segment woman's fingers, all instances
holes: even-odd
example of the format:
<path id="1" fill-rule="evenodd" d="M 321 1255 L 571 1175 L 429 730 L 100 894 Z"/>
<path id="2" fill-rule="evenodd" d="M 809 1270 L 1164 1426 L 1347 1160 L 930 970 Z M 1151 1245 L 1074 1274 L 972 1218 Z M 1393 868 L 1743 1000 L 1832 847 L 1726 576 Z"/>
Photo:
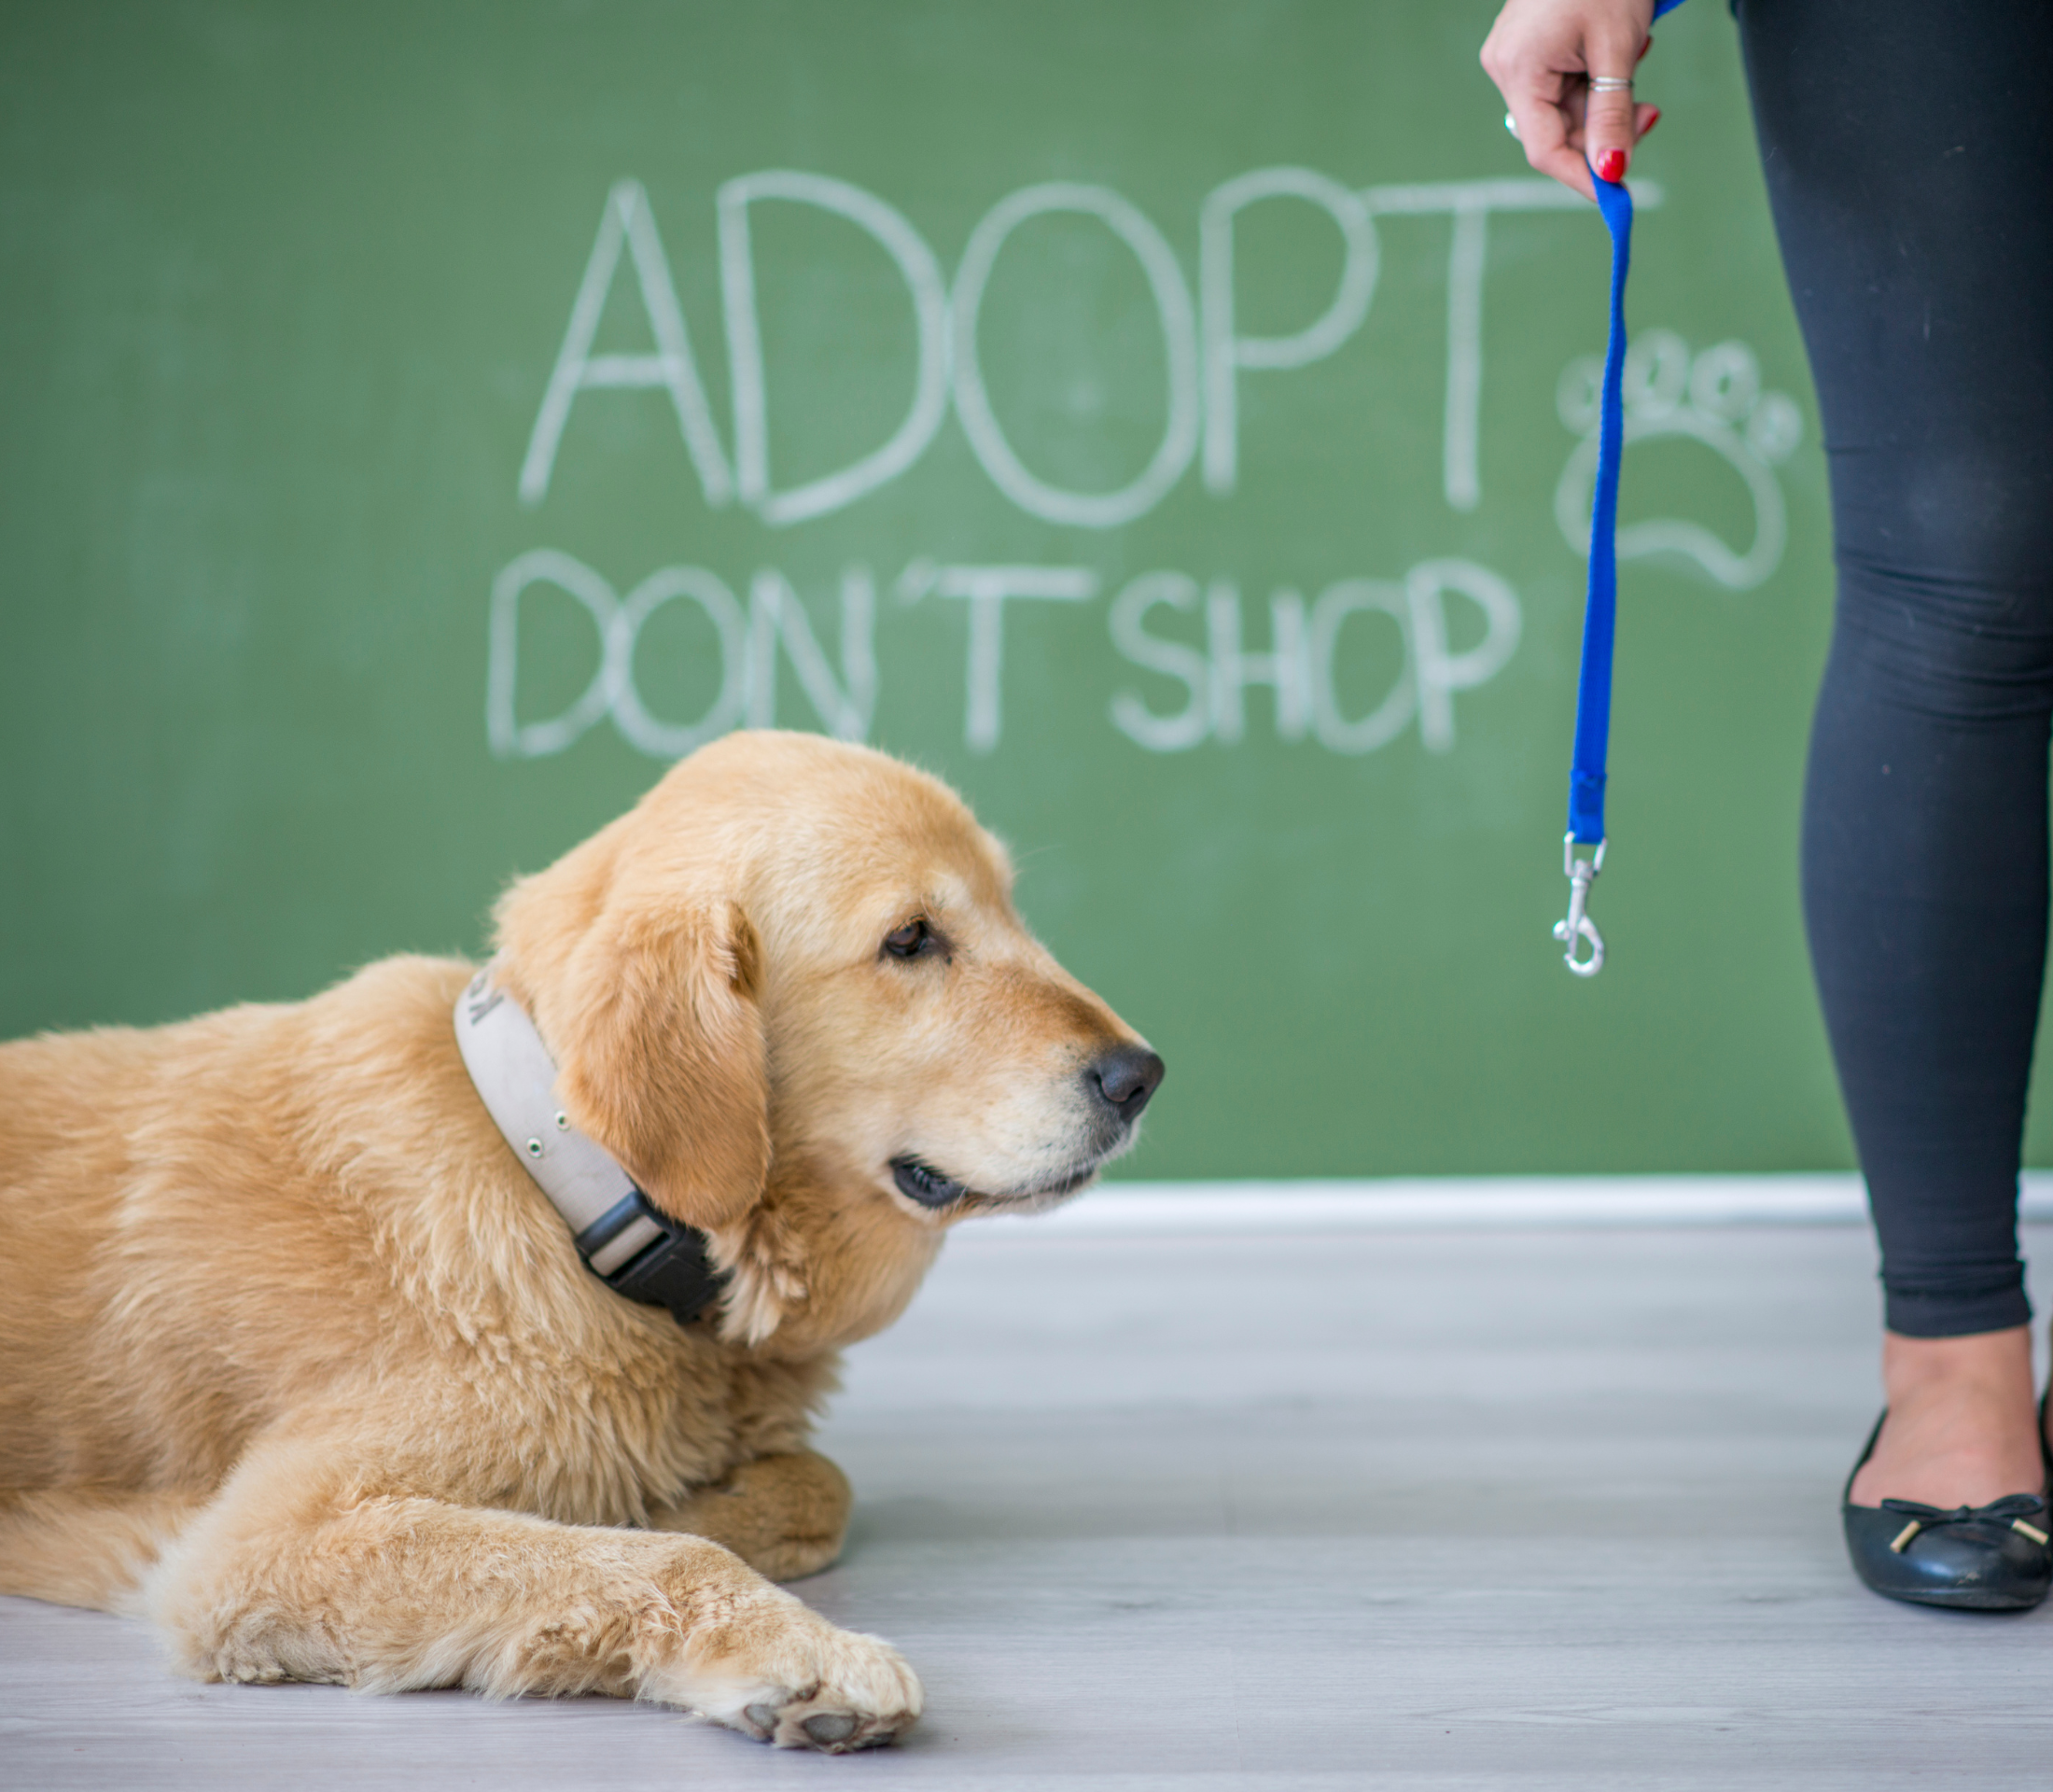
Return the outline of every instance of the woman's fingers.
<path id="1" fill-rule="evenodd" d="M 1599 88 L 1597 78 L 1629 82 L 1633 69 L 1648 46 L 1653 0 L 1507 0 L 1483 48 L 1480 61 L 1505 98 L 1530 165 L 1586 197 L 1595 197 L 1588 166 L 1609 179 L 1623 179 L 1647 108 L 1635 108 L 1629 86 Z"/>
<path id="2" fill-rule="evenodd" d="M 1529 165 L 1593 200 L 1595 195 L 1589 171 L 1575 140 L 1580 134 L 1571 112 L 1551 99 L 1529 103 L 1523 114 L 1514 110 Z"/>
<path id="3" fill-rule="evenodd" d="M 1635 100 L 1631 86 L 1634 71 L 1650 39 L 1649 32 L 1623 18 L 1592 19 L 1584 43 L 1589 84 L 1584 146 L 1590 165 L 1607 183 L 1624 180 L 1638 136 Z"/>
<path id="4" fill-rule="evenodd" d="M 1503 96 L 1529 166 L 1594 199 L 1594 190 L 1580 149 L 1580 82 L 1558 74 L 1554 64 L 1568 53 L 1551 13 L 1527 0 L 1511 0 L 1486 42 L 1480 60 Z"/>
<path id="5" fill-rule="evenodd" d="M 1619 89 L 1607 89 L 1593 79 L 1588 97 L 1585 127 L 1585 149 L 1590 166 L 1608 183 L 1624 180 L 1637 135 L 1634 98 L 1629 85 Z"/>
<path id="6" fill-rule="evenodd" d="M 1578 91 L 1567 103 L 1543 102 L 1528 103 L 1522 114 L 1515 109 L 1511 115 L 1529 165 L 1594 200 L 1594 189 L 1583 146 L 1585 140 L 1582 92 Z M 1631 141 L 1635 144 L 1654 129 L 1662 115 L 1660 107 L 1641 102 L 1632 108 Z"/>

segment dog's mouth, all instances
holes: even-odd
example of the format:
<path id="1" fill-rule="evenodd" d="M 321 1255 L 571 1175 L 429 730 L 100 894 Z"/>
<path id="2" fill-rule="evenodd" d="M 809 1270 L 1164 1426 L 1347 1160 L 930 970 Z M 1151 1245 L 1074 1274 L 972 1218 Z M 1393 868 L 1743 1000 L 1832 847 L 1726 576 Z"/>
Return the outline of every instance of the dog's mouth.
<path id="1" fill-rule="evenodd" d="M 965 1197 L 970 1192 L 965 1184 L 943 1175 L 911 1156 L 893 1159 L 890 1166 L 897 1188 L 910 1199 L 925 1207 L 937 1210 L 952 1205 Z"/>
<path id="2" fill-rule="evenodd" d="M 924 1207 L 937 1211 L 952 1207 L 967 1199 L 1003 1204 L 1044 1202 L 1062 1198 L 1083 1185 L 1097 1171 L 1097 1164 L 1088 1165 L 1052 1183 L 1001 1195 L 983 1194 L 909 1155 L 893 1159 L 889 1165 L 896 1186 L 908 1198 Z"/>

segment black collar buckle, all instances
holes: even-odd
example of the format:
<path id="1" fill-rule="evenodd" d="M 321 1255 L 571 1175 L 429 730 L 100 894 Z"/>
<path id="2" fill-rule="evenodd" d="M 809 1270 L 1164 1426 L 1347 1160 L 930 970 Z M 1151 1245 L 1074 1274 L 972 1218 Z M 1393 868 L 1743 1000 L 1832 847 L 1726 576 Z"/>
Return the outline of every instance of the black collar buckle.
<path id="1" fill-rule="evenodd" d="M 691 1324 L 719 1295 L 729 1279 L 711 1265 L 705 1234 L 663 1214 L 637 1187 L 574 1239 L 575 1248 L 589 1267 L 620 1295 L 642 1304 L 667 1307 L 680 1324 Z M 607 1247 L 637 1224 L 643 1232 L 652 1225 L 659 1236 L 622 1262 L 603 1268 L 594 1260 L 608 1257 Z"/>

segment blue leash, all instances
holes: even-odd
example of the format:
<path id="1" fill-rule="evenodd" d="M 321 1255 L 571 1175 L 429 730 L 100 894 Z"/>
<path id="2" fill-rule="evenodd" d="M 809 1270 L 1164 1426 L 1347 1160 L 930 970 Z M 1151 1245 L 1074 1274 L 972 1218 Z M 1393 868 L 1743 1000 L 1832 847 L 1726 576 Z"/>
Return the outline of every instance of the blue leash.
<path id="1" fill-rule="evenodd" d="M 1592 170 L 1593 186 L 1613 245 L 1608 336 L 1600 393 L 1599 452 L 1592 508 L 1587 591 L 1570 788 L 1567 832 L 1563 842 L 1564 870 L 1571 882 L 1569 915 L 1553 929 L 1571 973 L 1588 979 L 1602 968 L 1605 949 L 1602 938 L 1587 912 L 1590 889 L 1604 863 L 1607 843 L 1604 805 L 1616 601 L 1616 511 L 1623 434 L 1622 373 L 1626 344 L 1624 297 L 1629 262 L 1633 205 L 1626 185 L 1599 178 Z M 1681 4 L 1683 0 L 1656 0 L 1655 19 Z"/>
<path id="2" fill-rule="evenodd" d="M 1604 943 L 1587 910 L 1590 888 L 1603 865 L 1607 844 L 1604 805 L 1616 603 L 1616 511 L 1623 432 L 1622 375 L 1626 336 L 1623 303 L 1628 268 L 1633 206 L 1627 188 L 1592 175 L 1599 207 L 1613 244 L 1609 330 L 1600 391 L 1599 452 L 1592 510 L 1587 588 L 1563 865 L 1571 886 L 1568 916 L 1554 927 L 1554 937 L 1565 945 L 1565 963 L 1577 976 L 1592 977 L 1603 967 Z M 1586 956 L 1578 957 L 1579 945 L 1587 945 Z"/>

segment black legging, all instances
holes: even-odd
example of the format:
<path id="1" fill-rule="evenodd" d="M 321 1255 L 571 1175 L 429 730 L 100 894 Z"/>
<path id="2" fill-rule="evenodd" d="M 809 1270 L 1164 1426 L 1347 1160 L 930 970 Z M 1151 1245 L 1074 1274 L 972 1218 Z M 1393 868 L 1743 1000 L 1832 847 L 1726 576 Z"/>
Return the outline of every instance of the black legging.
<path id="1" fill-rule="evenodd" d="M 1803 890 L 1815 974 L 1881 1242 L 1888 1327 L 1914 1337 L 1960 1336 L 2029 1321 L 2016 1237 L 2017 1171 L 2046 948 L 2048 728 L 2053 710 L 2053 4 L 2044 0 L 1739 0 L 1739 13 L 1769 194 L 1824 419 L 1838 574 L 1835 631 L 1813 729 L 1805 805 Z"/>

